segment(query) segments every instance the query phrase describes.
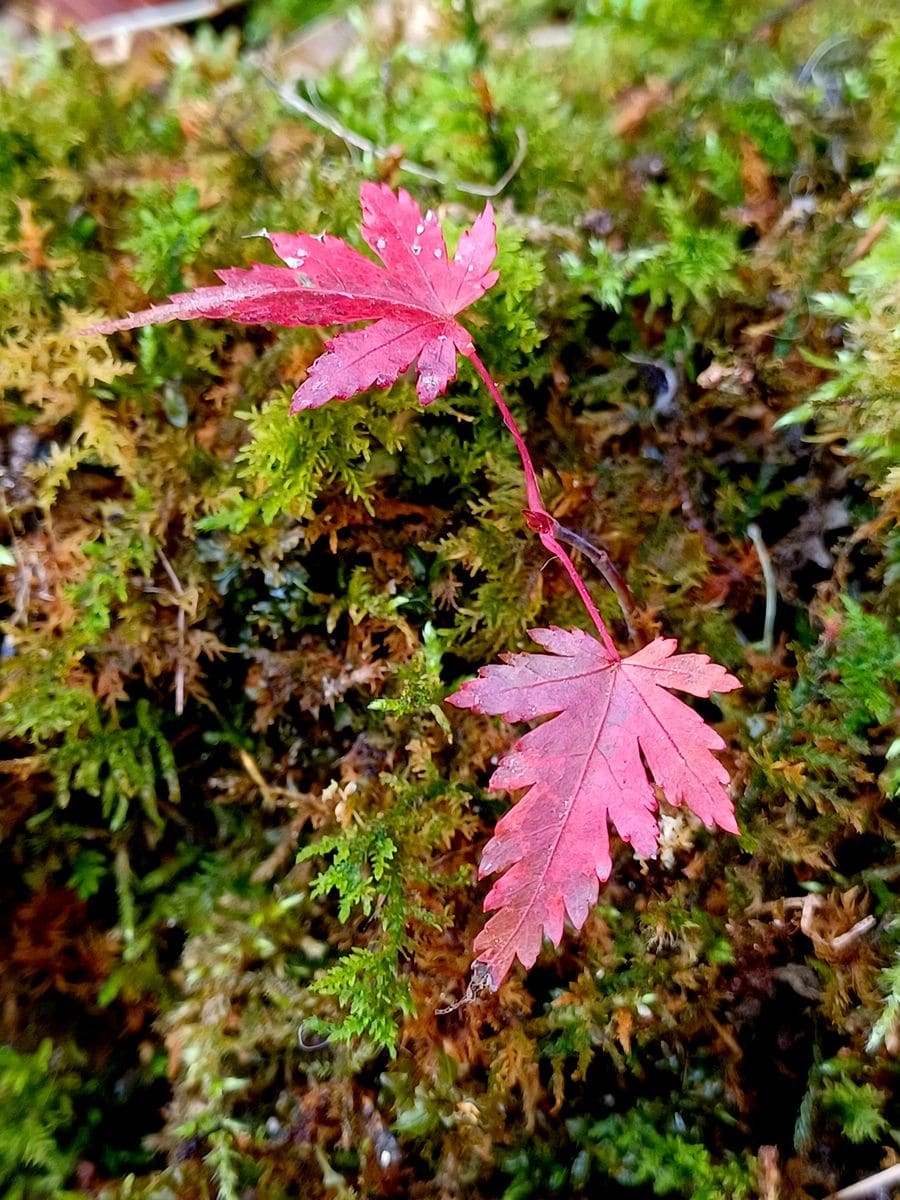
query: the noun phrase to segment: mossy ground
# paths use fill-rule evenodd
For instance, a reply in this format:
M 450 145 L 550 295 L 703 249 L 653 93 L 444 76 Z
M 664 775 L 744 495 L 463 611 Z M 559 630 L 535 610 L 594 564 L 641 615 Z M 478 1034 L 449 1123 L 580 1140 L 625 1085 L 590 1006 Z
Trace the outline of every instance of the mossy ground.
M 639 0 L 435 5 L 430 35 L 365 10 L 353 50 L 303 94 L 381 152 L 363 151 L 283 105 L 268 82 L 291 62 L 283 43 L 297 6 L 260 4 L 220 25 L 156 38 L 117 70 L 96 66 L 87 48 L 41 45 L 12 64 L 0 91 L 0 368 L 4 667 L 0 901 L 0 1188 L 7 1197 L 199 1198 L 663 1196 L 814 1198 L 897 1161 L 900 907 L 896 842 L 900 457 L 900 43 L 888 4 Z M 461 183 L 491 186 L 523 148 L 524 159 L 498 197 L 501 281 L 473 313 L 475 339 L 527 429 L 553 513 L 609 552 L 638 600 L 643 630 L 670 633 L 736 671 L 745 687 L 705 711 L 727 739 L 743 836 L 715 837 L 670 811 L 660 860 L 641 864 L 625 849 L 588 925 L 485 1001 L 438 1015 L 463 989 L 483 892 L 474 882 L 479 851 L 506 800 L 484 791 L 492 760 L 514 736 L 507 726 L 440 708 L 449 686 L 544 622 L 580 623 L 578 599 L 526 529 L 516 453 L 470 372 L 426 412 L 409 385 L 290 418 L 289 393 L 321 346 L 321 333 L 196 321 L 108 339 L 71 332 L 268 254 L 256 229 L 328 230 L 356 241 L 358 183 L 372 177 L 407 186 L 460 229 L 482 205 Z M 629 638 L 616 601 L 597 579 L 593 592 L 624 646 Z M 399 148 L 429 179 L 399 168 Z

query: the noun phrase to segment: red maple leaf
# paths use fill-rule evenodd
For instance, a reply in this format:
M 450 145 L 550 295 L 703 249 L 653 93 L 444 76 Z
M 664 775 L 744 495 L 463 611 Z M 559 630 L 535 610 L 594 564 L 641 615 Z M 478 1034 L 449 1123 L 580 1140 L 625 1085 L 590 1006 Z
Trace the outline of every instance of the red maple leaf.
M 733 807 L 725 789 L 729 774 L 711 752 L 725 747 L 722 738 L 691 708 L 665 690 L 672 688 L 700 697 L 737 688 L 740 682 L 703 654 L 675 654 L 676 641 L 660 638 L 626 659 L 615 659 L 597 639 L 580 630 L 532 629 L 531 638 L 551 653 L 505 655 L 503 665 L 487 666 L 448 700 L 453 705 L 518 721 L 554 714 L 553 718 L 525 734 L 499 764 L 490 781 L 490 790 L 528 788 L 523 797 L 499 822 L 481 861 L 480 876 L 505 872 L 487 895 L 485 910 L 497 910 L 474 942 L 476 961 L 490 970 L 490 987 L 497 989 L 516 957 L 528 968 L 535 962 L 544 933 L 558 946 L 566 913 L 576 930 L 582 926 L 611 870 L 608 823 L 643 857 L 653 856 L 658 846 L 657 802 L 651 778 L 673 805 L 685 805 L 708 825 L 738 833 Z
M 285 326 L 338 324 L 374 320 L 374 325 L 332 338 L 293 397 L 292 411 L 319 407 L 334 398 L 349 398 L 371 386 L 388 387 L 417 359 L 417 394 L 425 406 L 443 393 L 456 374 L 457 351 L 470 357 L 475 353 L 471 337 L 454 316 L 476 301 L 497 280 L 498 272 L 489 269 L 497 254 L 493 213 L 488 203 L 469 231 L 462 233 L 453 259 L 449 258 L 440 224 L 431 210 L 425 213 L 404 189 L 395 194 L 388 186 L 366 183 L 361 186 L 362 238 L 384 263 L 383 268 L 335 236 L 279 233 L 266 234 L 286 267 L 254 264 L 248 269 L 230 268 L 216 272 L 223 284 L 171 296 L 169 303 L 92 327 L 88 332 L 109 333 L 176 319 L 225 318 L 246 323 L 272 323 Z
M 371 387 L 389 385 L 415 360 L 418 365 L 417 394 L 424 405 L 434 400 L 455 376 L 457 351 L 467 356 L 487 388 L 517 446 L 525 474 L 526 522 L 570 576 L 601 639 L 577 630 L 537 629 L 531 635 L 551 653 L 507 655 L 504 666 L 488 666 L 449 700 L 458 707 L 520 720 L 553 715 L 551 720 L 526 734 L 501 762 L 491 780 L 491 789 L 528 789 L 517 805 L 499 822 L 481 863 L 481 875 L 504 872 L 487 897 L 485 909 L 498 910 L 475 941 L 476 961 L 470 989 L 497 988 L 517 956 L 527 968 L 535 961 L 544 932 L 558 945 L 566 913 L 579 929 L 611 869 L 607 821 L 645 857 L 654 854 L 658 844 L 654 782 L 675 806 L 684 803 L 707 823 L 737 833 L 725 769 L 711 753 L 725 745 L 694 711 L 664 689 L 673 688 L 704 697 L 740 686 L 737 680 L 702 654 L 675 655 L 676 642 L 661 639 L 622 660 L 589 592 L 558 536 L 559 524 L 544 508 L 533 461 L 517 423 L 464 327 L 454 318 L 494 284 L 495 230 L 490 204 L 461 238 L 452 261 L 434 213 L 424 214 L 406 191 L 365 183 L 361 189 L 363 239 L 381 259 L 382 267 L 336 237 L 299 234 L 267 234 L 285 267 L 260 265 L 219 271 L 222 285 L 173 296 L 170 303 L 93 327 L 89 332 L 112 332 L 170 320 L 208 317 L 287 325 L 310 325 L 373 321 L 371 326 L 333 338 L 293 396 L 292 411 L 316 407 Z

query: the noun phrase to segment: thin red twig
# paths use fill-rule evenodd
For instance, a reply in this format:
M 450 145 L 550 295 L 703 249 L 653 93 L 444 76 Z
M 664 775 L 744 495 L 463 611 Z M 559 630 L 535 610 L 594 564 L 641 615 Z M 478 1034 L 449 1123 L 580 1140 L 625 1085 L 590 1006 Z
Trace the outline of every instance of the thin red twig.
M 538 536 L 545 549 L 557 559 L 567 572 L 593 623 L 608 654 L 616 661 L 620 661 L 621 657 L 584 582 L 579 575 L 567 552 L 555 535 L 554 531 L 557 523 L 544 507 L 533 462 L 523 436 L 499 389 L 475 350 L 468 357 L 485 385 L 516 445 L 524 472 L 528 508 L 525 513 L 526 523 Z

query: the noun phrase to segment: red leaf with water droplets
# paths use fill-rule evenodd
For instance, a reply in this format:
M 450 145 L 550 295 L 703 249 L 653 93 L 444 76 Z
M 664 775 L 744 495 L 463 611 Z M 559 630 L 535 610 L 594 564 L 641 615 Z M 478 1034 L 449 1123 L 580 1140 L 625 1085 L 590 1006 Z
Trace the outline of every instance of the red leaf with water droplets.
M 516 957 L 528 968 L 535 962 L 544 934 L 559 945 L 565 914 L 579 930 L 598 897 L 599 884 L 611 874 L 608 824 L 643 857 L 655 856 L 659 838 L 654 782 L 672 805 L 685 805 L 708 825 L 738 833 L 733 807 L 726 790 L 729 775 L 713 753 L 725 744 L 697 713 L 666 689 L 674 689 L 700 697 L 737 688 L 740 682 L 703 654 L 676 654 L 677 642 L 660 638 L 626 659 L 615 659 L 591 634 L 556 628 L 531 630 L 531 637 L 550 653 L 503 655 L 504 665 L 487 666 L 448 700 L 456 706 L 520 721 L 553 714 L 552 719 L 525 734 L 499 764 L 490 781 L 491 790 L 529 789 L 499 822 L 482 858 L 480 876 L 503 872 L 486 898 L 485 909 L 496 910 L 474 943 L 475 959 L 489 970 L 492 988 L 497 988 Z
M 491 789 L 527 789 L 521 800 L 499 823 L 482 859 L 481 875 L 501 873 L 485 901 L 493 915 L 475 942 L 474 984 L 497 988 L 517 956 L 526 967 L 534 963 L 544 934 L 558 945 L 566 914 L 579 929 L 611 869 L 608 822 L 645 857 L 658 849 L 655 783 L 674 805 L 685 804 L 707 823 L 737 833 L 725 769 L 712 753 L 725 745 L 700 716 L 666 689 L 674 689 L 704 697 L 740 686 L 737 680 L 702 654 L 676 655 L 676 642 L 659 639 L 626 660 L 586 633 L 553 628 L 533 630 L 532 637 L 550 653 L 505 656 L 505 665 L 486 667 L 449 700 L 454 705 L 519 721 L 547 715 L 553 718 L 525 735 L 501 761 L 491 780 Z M 388 386 L 414 361 L 417 365 L 417 392 L 423 405 L 434 400 L 455 376 L 458 352 L 471 358 L 516 441 L 526 474 L 527 520 L 549 551 L 566 564 L 596 624 L 601 620 L 554 533 L 555 524 L 541 504 L 535 469 L 513 418 L 457 316 L 497 281 L 494 220 L 489 203 L 449 260 L 441 227 L 431 211 L 424 215 L 408 193 L 368 183 L 361 188 L 362 237 L 381 265 L 330 235 L 267 234 L 284 265 L 218 271 L 223 284 L 173 296 L 170 303 L 93 327 L 90 332 L 111 332 L 172 320 L 206 317 L 291 326 L 374 322 L 330 340 L 293 397 L 292 411 L 320 406 L 334 398 L 348 398 L 371 386 Z
M 344 333 L 326 343 L 326 352 L 315 361 L 293 398 L 292 411 L 319 407 L 335 397 L 347 399 L 372 386 L 387 387 L 416 360 L 418 397 L 426 405 L 443 393 L 456 374 L 457 350 L 468 357 L 475 352 L 469 333 L 454 317 L 492 287 L 499 273 L 490 269 L 496 255 L 495 226 L 490 203 L 460 240 L 453 258 L 449 258 L 440 224 L 432 211 L 424 213 L 404 189 L 395 194 L 387 185 L 366 183 L 361 187 L 362 235 L 369 248 L 381 258 L 382 266 L 331 235 L 272 233 L 267 235 L 285 267 L 254 264 L 249 269 L 229 268 L 217 272 L 223 284 L 172 296 L 169 303 L 92 327 L 88 332 L 109 333 L 177 319 L 224 318 L 246 323 L 271 323 L 285 326 L 375 322 L 362 330 Z

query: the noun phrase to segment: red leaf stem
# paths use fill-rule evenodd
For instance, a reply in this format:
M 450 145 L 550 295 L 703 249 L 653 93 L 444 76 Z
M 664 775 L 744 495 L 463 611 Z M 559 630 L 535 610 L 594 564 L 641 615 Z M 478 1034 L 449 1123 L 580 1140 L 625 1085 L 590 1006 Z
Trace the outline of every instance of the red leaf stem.
M 532 458 L 522 434 L 499 389 L 474 348 L 467 355 L 485 385 L 516 445 L 524 472 L 528 509 L 525 515 L 526 523 L 536 532 L 544 548 L 559 561 L 567 572 L 593 623 L 609 656 L 618 661 L 621 657 L 584 582 L 579 575 L 566 550 L 553 533 L 556 522 L 544 507 Z

